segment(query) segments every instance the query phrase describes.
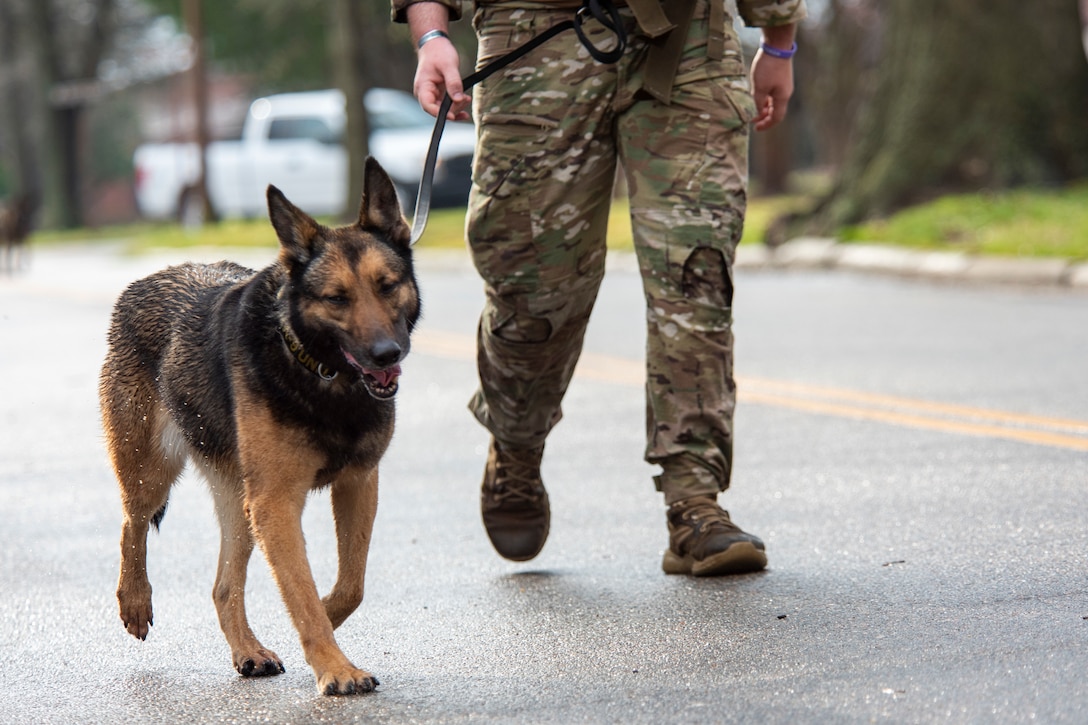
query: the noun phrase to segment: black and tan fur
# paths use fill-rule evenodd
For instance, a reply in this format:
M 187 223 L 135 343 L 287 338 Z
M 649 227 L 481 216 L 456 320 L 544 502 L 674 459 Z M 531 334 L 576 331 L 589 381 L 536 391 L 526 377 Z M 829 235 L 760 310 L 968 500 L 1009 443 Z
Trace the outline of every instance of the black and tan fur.
M 117 593 L 122 621 L 130 634 L 144 640 L 152 623 L 151 589 L 145 563 L 147 530 L 162 520 L 172 485 L 189 459 L 209 482 L 221 530 L 221 547 L 213 597 L 236 670 L 247 677 L 283 673 L 281 659 L 257 640 L 246 621 L 244 598 L 247 564 L 255 543 L 264 551 L 322 693 L 344 694 L 374 690 L 378 680 L 352 664 L 339 648 L 332 633 L 362 601 L 366 561 L 377 502 L 378 464 L 393 434 L 397 374 L 420 310 L 407 228 L 389 178 L 377 163 L 369 159 L 358 223 L 342 228 L 325 228 L 289 202 L 277 188 L 268 187 L 270 217 L 281 244 L 278 261 L 257 273 L 229 262 L 175 266 L 130 285 L 116 304 L 99 388 L 106 439 L 122 493 L 121 571 Z M 305 550 L 300 518 L 309 492 L 329 487 L 340 557 L 337 579 L 329 595 L 319 598 Z

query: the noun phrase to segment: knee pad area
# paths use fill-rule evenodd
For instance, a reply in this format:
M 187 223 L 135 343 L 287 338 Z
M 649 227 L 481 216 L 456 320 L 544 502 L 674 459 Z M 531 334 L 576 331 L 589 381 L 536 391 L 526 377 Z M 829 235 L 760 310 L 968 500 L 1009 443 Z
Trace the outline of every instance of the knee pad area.
M 516 343 L 539 343 L 547 341 L 552 335 L 552 325 L 548 319 L 536 318 L 526 315 L 511 314 L 505 315 L 494 321 L 490 329 L 493 335 L 507 342 Z
M 728 308 L 732 307 L 733 287 L 728 266 L 722 252 L 712 247 L 701 246 L 695 248 L 685 260 L 682 273 L 681 288 L 684 297 L 693 302 L 719 308 Z

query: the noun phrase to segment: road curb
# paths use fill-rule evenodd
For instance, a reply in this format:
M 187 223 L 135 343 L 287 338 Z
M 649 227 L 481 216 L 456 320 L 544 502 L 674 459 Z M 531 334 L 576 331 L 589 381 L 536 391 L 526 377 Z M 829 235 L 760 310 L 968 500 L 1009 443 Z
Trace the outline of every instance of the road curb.
M 907 250 L 888 246 L 861 244 L 842 244 L 831 238 L 798 238 L 773 249 L 761 244 L 745 244 L 737 248 L 735 267 L 739 269 L 838 269 L 955 282 L 1060 287 L 1088 291 L 1088 262 L 1073 263 L 1063 259 L 1034 259 L 979 257 L 960 252 Z M 422 267 L 472 271 L 471 260 L 464 250 L 424 249 L 418 249 L 417 258 Z M 634 253 L 613 251 L 608 254 L 608 269 L 638 272 L 638 266 Z
M 1088 290 L 1088 263 L 1074 263 L 1064 259 L 1045 259 L 982 257 L 959 252 L 911 250 L 888 246 L 868 244 L 842 244 L 831 238 L 805 237 L 794 239 L 774 249 L 760 245 L 743 245 L 737 249 L 736 266 L 742 268 L 844 269 L 862 272 L 967 282 L 1067 287 Z

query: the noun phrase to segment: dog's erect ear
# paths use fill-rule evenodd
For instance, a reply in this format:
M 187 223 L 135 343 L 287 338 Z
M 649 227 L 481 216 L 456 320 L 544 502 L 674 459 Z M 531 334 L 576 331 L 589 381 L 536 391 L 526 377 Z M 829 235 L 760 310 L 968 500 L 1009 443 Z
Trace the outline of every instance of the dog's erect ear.
M 293 205 L 279 189 L 273 185 L 267 187 L 267 198 L 270 218 L 281 244 L 281 257 L 286 257 L 285 261 L 293 260 L 304 264 L 310 260 L 313 252 L 313 241 L 321 227 L 314 219 Z
M 387 234 L 393 242 L 409 246 L 411 231 L 403 216 L 392 180 L 376 160 L 372 157 L 368 157 L 365 164 L 364 188 L 359 211 L 359 227 L 376 229 Z

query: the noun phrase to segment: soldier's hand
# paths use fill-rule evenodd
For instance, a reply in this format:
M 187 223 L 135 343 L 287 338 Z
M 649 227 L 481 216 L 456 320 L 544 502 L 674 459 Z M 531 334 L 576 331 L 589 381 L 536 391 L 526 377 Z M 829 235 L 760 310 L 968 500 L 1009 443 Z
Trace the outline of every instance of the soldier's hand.
M 445 94 L 449 94 L 453 102 L 446 120 L 469 120 L 468 107 L 471 99 L 464 93 L 459 68 L 459 58 L 457 50 L 447 38 L 437 38 L 424 44 L 419 51 L 417 68 L 413 88 L 422 108 L 433 116 L 437 114 Z
M 759 132 L 772 128 L 785 118 L 788 104 L 794 88 L 792 60 L 776 58 L 766 54 L 760 49 L 753 60 L 751 72 L 753 95 L 757 110 L 754 126 Z
M 794 90 L 792 55 L 796 48 L 795 42 L 796 24 L 763 27 L 763 42 L 752 63 L 751 76 L 753 95 L 757 110 L 754 126 L 757 131 L 763 131 L 771 128 L 781 122 L 786 116 L 788 102 Z M 769 54 L 763 49 L 764 45 L 783 50 L 792 48 L 783 58 L 781 53 Z

